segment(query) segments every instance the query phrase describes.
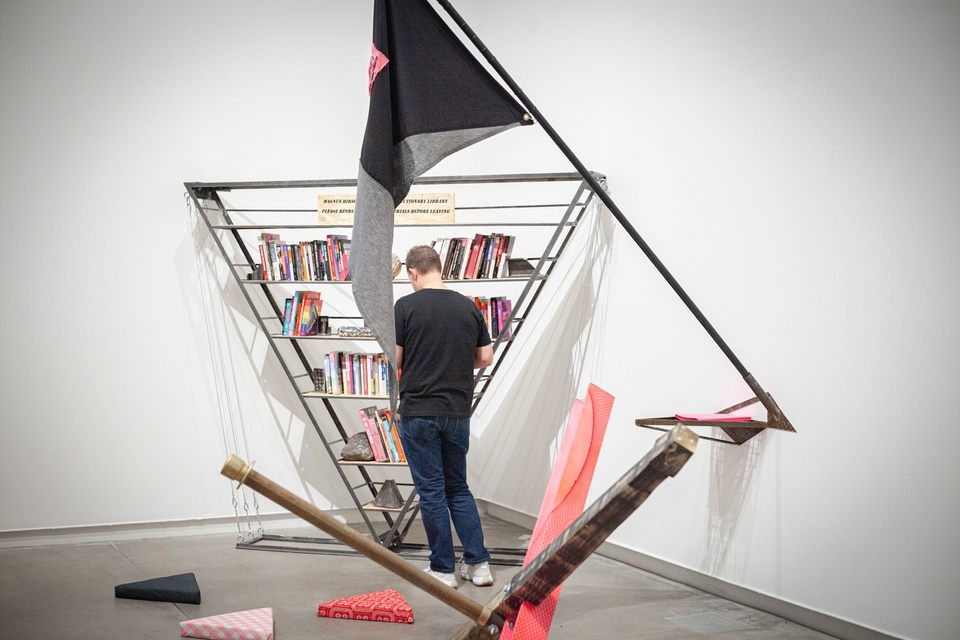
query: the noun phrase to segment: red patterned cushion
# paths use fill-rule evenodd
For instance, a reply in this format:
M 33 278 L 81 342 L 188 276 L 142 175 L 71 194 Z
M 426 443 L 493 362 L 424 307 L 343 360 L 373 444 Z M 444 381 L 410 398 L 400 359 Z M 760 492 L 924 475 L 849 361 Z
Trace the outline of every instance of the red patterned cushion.
M 387 622 L 408 623 L 414 623 L 412 609 L 403 597 L 395 590 L 386 590 L 352 596 L 321 603 L 318 608 L 318 616 L 323 617 Z

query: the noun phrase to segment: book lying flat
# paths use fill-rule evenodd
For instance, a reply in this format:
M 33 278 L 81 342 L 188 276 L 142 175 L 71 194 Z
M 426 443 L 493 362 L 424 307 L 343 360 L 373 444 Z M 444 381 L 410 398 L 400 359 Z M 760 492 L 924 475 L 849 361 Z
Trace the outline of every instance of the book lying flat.
M 752 416 L 733 414 L 704 414 L 682 413 L 678 413 L 674 415 L 678 419 L 688 421 L 708 421 L 743 422 L 750 421 Z

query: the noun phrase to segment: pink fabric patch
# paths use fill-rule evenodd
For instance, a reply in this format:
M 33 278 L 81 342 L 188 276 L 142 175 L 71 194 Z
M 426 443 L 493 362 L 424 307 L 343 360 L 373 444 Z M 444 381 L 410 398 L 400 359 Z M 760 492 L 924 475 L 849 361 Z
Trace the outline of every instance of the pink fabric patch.
M 402 623 L 414 623 L 412 609 L 405 599 L 395 590 L 390 589 L 333 600 L 322 603 L 318 606 L 318 617 L 322 617 Z
M 389 61 L 387 57 L 372 44 L 371 49 L 371 54 L 368 72 L 369 79 L 368 90 L 368 95 L 372 93 L 372 88 L 376 78 Z
M 525 566 L 582 514 L 614 400 L 613 396 L 591 383 L 584 401 L 576 400 L 574 404 L 524 561 Z M 547 638 L 562 585 L 557 588 L 538 605 L 527 602 L 522 603 L 513 628 L 506 626 L 501 634 L 501 640 L 543 640 Z
M 731 414 L 704 414 L 678 413 L 674 415 L 678 419 L 688 421 L 713 421 L 736 422 L 745 422 L 751 420 L 751 416 L 747 415 Z
M 272 608 L 267 608 L 243 611 L 196 619 L 180 623 L 180 636 L 205 639 L 250 640 L 273 640 L 273 635 L 274 626 Z

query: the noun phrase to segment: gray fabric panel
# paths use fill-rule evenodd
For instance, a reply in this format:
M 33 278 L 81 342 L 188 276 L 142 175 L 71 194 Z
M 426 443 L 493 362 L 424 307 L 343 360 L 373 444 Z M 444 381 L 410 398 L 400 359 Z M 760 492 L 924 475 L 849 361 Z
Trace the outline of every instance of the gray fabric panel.
M 416 178 L 430 169 L 447 156 L 468 146 L 511 128 L 520 126 L 518 122 L 503 126 L 449 131 L 408 136 L 394 147 L 394 198 L 405 196 L 410 186 Z
M 357 196 L 349 262 L 349 273 L 352 283 L 352 289 L 359 311 L 375 334 L 390 364 L 391 395 L 390 402 L 391 413 L 396 414 L 398 391 L 396 375 L 396 344 L 393 308 L 393 280 L 391 258 L 393 242 L 395 203 L 405 197 L 413 181 L 449 154 L 520 124 L 514 122 L 510 125 L 414 135 L 409 137 L 394 147 L 394 193 L 390 193 L 360 166 L 358 176 Z
M 375 335 L 390 364 L 391 395 L 390 402 L 391 414 L 396 415 L 397 395 L 396 364 L 396 340 L 395 336 L 392 262 L 391 258 L 394 232 L 394 206 L 392 196 L 376 181 L 367 174 L 361 166 L 359 170 L 356 205 L 349 260 L 349 273 L 352 290 L 358 309 Z

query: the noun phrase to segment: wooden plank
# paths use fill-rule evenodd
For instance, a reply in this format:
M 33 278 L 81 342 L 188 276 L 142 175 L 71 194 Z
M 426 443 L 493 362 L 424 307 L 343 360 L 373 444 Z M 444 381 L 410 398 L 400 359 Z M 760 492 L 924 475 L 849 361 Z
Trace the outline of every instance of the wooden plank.
M 503 622 L 515 618 L 522 601 L 538 603 L 569 577 L 609 536 L 623 522 L 642 504 L 663 480 L 677 473 L 695 452 L 698 436 L 684 425 L 679 425 L 659 439 L 649 453 L 628 471 L 545 549 L 515 576 L 509 585 L 486 606 L 494 611 L 487 625 L 466 624 L 453 636 L 453 640 L 485 640 L 496 636 L 491 631 L 490 624 L 502 626 Z
M 563 581 L 599 547 L 606 538 L 642 504 L 662 481 L 678 472 L 695 451 L 698 435 L 680 424 L 661 438 L 646 456 L 623 475 L 610 489 L 591 505 L 583 514 L 512 580 L 506 591 L 506 598 L 497 609 L 497 613 L 505 618 L 515 615 L 521 601 L 539 602 Z

